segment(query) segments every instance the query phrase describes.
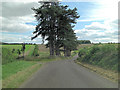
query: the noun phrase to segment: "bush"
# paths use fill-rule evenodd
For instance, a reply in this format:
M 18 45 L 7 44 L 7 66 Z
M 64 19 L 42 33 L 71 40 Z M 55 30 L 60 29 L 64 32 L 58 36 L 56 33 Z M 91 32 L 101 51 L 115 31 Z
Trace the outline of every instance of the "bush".
M 16 52 L 15 51 L 14 47 L 12 50 L 12 53 Z
M 86 51 L 83 49 L 81 49 L 78 54 L 79 57 L 83 57 L 81 56 L 85 55 Z
M 35 46 L 32 56 L 39 56 L 38 49 L 38 45 L 35 45 Z
M 97 46 L 93 46 L 90 50 L 90 54 L 92 55 L 98 51 L 99 49 L 99 47 Z

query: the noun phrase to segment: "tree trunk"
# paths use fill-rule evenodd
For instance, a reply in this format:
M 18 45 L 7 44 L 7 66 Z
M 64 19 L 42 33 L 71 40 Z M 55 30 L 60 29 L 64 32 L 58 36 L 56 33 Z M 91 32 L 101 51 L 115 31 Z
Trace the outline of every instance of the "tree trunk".
M 71 56 L 71 50 L 67 49 L 66 50 L 66 56 L 69 57 Z
M 52 56 L 52 48 L 51 41 L 49 47 L 50 52 L 50 56 Z
M 56 44 L 55 52 L 56 50 L 56 56 L 60 56 L 60 51 L 58 46 Z
M 54 56 L 54 45 L 52 43 L 52 56 Z
M 54 46 L 52 41 L 50 41 L 50 47 L 49 45 L 50 52 L 50 56 L 54 56 Z
M 64 56 L 66 57 L 67 56 L 66 53 L 66 47 L 64 45 Z

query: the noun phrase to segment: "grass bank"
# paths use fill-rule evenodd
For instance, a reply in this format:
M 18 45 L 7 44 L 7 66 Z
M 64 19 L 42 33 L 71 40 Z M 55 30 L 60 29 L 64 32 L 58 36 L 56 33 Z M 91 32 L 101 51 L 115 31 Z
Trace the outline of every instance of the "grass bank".
M 77 63 L 87 68 L 91 69 L 91 70 L 100 74 L 109 79 L 113 81 L 117 81 L 118 79 L 118 44 L 98 44 L 94 45 L 90 47 L 86 47 L 79 49 L 79 51 L 78 56 L 79 56 L 76 61 L 76 63 Z
M 112 70 L 117 72 L 118 70 L 118 44 L 101 44 L 99 45 L 95 45 L 90 47 L 82 48 L 80 49 L 78 54 L 79 58 L 77 60 L 80 62 L 84 62 L 89 64 L 98 66 L 102 68 Z

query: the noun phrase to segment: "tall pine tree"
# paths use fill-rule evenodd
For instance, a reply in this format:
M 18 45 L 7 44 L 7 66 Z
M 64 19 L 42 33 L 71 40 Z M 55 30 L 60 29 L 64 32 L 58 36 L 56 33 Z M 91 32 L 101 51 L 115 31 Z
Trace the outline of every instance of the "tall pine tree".
M 37 24 L 36 29 L 33 33 L 33 34 L 37 34 L 35 36 L 30 39 L 33 39 L 39 36 L 40 34 L 42 37 L 44 43 L 44 40 L 47 40 L 49 42 L 45 45 L 48 47 L 49 47 L 50 51 L 50 55 L 53 56 L 56 54 L 56 55 L 60 55 L 60 48 L 63 47 L 64 47 L 65 56 L 70 56 L 71 50 L 75 49 L 75 48 L 77 45 L 76 40 L 76 36 L 72 28 L 74 27 L 71 25 L 77 23 L 75 22 L 78 17 L 79 19 L 79 16 L 77 12 L 77 9 L 76 8 L 72 9 L 68 9 L 68 8 L 67 4 L 66 6 L 61 5 L 57 2 L 41 2 L 42 4 L 42 6 L 36 9 L 34 8 L 31 9 L 34 10 L 36 14 L 35 16 L 38 22 L 38 26 Z M 45 38 L 46 36 L 46 39 Z

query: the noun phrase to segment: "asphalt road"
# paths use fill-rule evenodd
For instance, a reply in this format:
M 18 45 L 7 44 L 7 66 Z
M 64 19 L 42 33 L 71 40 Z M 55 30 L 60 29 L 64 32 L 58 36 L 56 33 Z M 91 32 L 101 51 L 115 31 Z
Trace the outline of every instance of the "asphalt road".
M 89 70 L 77 64 L 72 61 L 77 57 L 75 57 L 71 60 L 67 60 L 55 61 L 47 63 L 36 72 L 29 80 L 23 83 L 20 87 L 21 88 L 116 88 L 118 87 L 117 84 L 110 81 L 102 77 L 94 72 L 92 72 Z

